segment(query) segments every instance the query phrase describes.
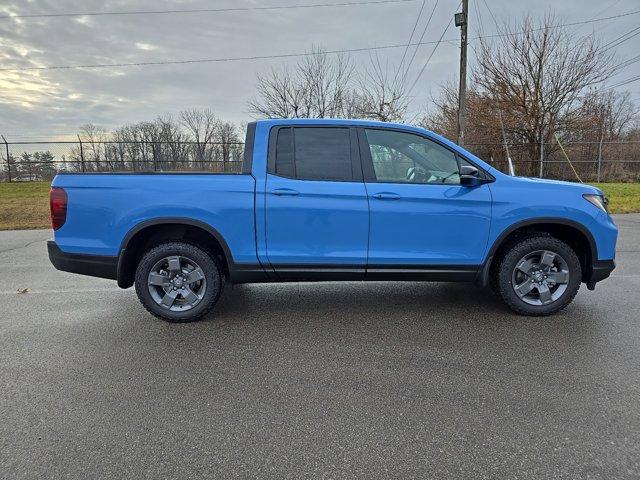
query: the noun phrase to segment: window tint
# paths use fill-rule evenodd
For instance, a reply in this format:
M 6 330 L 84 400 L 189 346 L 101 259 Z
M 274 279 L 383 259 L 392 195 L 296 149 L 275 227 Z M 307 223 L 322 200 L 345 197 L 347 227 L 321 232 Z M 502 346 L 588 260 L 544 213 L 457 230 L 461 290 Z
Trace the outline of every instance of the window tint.
M 377 181 L 384 182 L 455 184 L 460 183 L 458 162 L 454 153 L 438 144 L 419 135 L 389 130 L 379 130 L 365 129 L 366 135 L 370 149 L 375 174 Z
M 292 132 L 291 128 L 283 128 L 278 131 L 276 145 L 276 156 L 275 173 L 282 176 L 291 177 L 295 176 L 293 157 L 293 149 Z
M 296 127 L 294 128 L 283 128 L 278 131 L 276 143 L 276 150 L 275 173 L 279 175 L 294 178 L 312 180 L 352 180 L 350 133 L 348 128 L 306 128 Z
M 296 178 L 305 179 L 349 180 L 353 178 L 352 174 L 350 150 L 350 138 L 349 129 L 343 128 L 294 128 Z

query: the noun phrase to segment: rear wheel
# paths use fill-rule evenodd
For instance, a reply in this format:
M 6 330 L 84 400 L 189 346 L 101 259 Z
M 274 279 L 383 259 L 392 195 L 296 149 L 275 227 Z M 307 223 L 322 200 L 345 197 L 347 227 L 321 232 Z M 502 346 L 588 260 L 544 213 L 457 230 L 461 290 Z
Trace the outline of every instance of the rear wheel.
M 189 322 L 199 320 L 212 309 L 219 297 L 223 287 L 223 278 L 220 267 L 216 259 L 200 248 L 191 244 L 179 242 L 171 242 L 156 246 L 145 253 L 137 266 L 135 281 L 136 292 L 140 301 L 149 312 L 162 319 L 171 322 Z
M 574 250 L 564 242 L 547 235 L 535 235 L 521 239 L 510 247 L 501 258 L 497 271 L 496 286 L 500 295 L 510 308 L 520 314 L 538 316 L 549 315 L 557 312 L 567 306 L 577 294 L 582 278 L 581 264 Z

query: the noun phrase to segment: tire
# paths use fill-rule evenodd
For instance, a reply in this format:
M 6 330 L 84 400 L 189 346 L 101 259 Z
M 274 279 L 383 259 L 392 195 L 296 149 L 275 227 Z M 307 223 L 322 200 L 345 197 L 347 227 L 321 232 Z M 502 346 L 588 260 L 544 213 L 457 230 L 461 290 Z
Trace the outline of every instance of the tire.
M 196 245 L 180 242 L 170 242 L 155 246 L 144 253 L 136 268 L 135 287 L 138 298 L 144 307 L 153 315 L 163 320 L 174 323 L 192 322 L 199 320 L 215 306 L 225 285 L 221 267 L 217 259 Z
M 575 251 L 567 243 L 545 234 L 536 234 L 519 239 L 509 247 L 500 258 L 495 280 L 499 295 L 512 310 L 519 314 L 531 316 L 544 316 L 553 314 L 563 309 L 573 300 L 579 289 L 582 279 L 582 268 Z

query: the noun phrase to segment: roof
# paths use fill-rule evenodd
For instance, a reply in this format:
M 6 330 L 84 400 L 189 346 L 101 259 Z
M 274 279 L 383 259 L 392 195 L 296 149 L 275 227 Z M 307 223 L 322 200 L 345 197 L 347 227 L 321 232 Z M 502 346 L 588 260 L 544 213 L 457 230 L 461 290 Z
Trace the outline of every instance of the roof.
M 367 120 L 345 119 L 317 118 L 284 118 L 282 119 L 272 119 L 258 120 L 257 123 L 264 124 L 269 126 L 278 125 L 325 125 L 348 126 L 374 127 L 379 128 L 399 128 L 409 130 L 414 130 L 423 132 L 427 131 L 420 127 L 404 124 Z

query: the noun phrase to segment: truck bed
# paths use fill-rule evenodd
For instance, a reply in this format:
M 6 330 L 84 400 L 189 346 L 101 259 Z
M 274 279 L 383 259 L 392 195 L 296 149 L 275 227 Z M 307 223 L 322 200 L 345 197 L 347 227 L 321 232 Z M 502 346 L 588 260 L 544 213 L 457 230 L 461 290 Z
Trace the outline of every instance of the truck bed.
M 64 187 L 69 199 L 69 210 L 64 228 L 56 232 L 56 243 L 61 250 L 68 253 L 117 256 L 123 240 L 132 229 L 143 222 L 165 221 L 169 219 L 186 219 L 212 226 L 223 236 L 234 255 L 234 261 L 241 263 L 256 263 L 254 204 L 255 178 L 249 174 L 154 173 L 148 174 L 111 174 L 105 173 L 85 174 L 64 174 L 56 176 L 52 187 Z

